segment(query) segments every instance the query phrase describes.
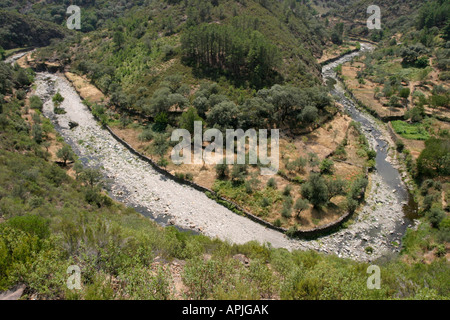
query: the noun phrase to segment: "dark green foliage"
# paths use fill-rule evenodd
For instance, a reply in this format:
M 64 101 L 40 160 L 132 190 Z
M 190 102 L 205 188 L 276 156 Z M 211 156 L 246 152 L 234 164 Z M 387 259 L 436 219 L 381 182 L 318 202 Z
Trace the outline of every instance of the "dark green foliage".
M 191 107 L 185 112 L 181 115 L 180 120 L 180 128 L 188 130 L 191 134 L 192 136 L 194 133 L 194 126 L 195 122 L 202 122 L 202 118 L 198 115 L 197 110 L 193 107 Z
M 292 187 L 291 185 L 286 185 L 286 186 L 283 190 L 282 194 L 285 196 L 289 196 L 291 195 Z
M 52 23 L 47 22 L 46 19 L 42 20 L 37 19 L 28 15 L 27 16 L 14 12 L 0 9 L 0 15 L 2 18 L 0 21 L 0 46 L 6 49 L 29 47 L 42 47 L 50 44 L 50 40 L 54 38 L 63 38 L 68 32 L 67 28 L 60 27 Z
M 275 76 L 274 67 L 280 62 L 280 55 L 277 48 L 273 45 L 258 31 L 249 31 L 238 29 L 230 25 L 208 24 L 190 28 L 182 37 L 182 47 L 185 55 L 190 62 L 197 68 L 203 69 L 203 72 L 214 74 L 216 72 L 222 73 L 230 76 L 237 83 L 243 83 L 245 79 L 249 79 L 251 86 L 258 88 L 272 83 Z
M 63 160 L 64 167 L 65 165 L 66 167 L 67 161 L 74 161 L 75 159 L 75 155 L 69 145 L 65 145 L 57 151 L 56 156 L 61 159 Z
M 426 214 L 428 220 L 434 228 L 438 228 L 441 222 L 444 218 L 445 216 L 445 212 L 438 208 L 434 207 L 430 209 L 430 211 Z
M 333 174 L 334 170 L 334 163 L 331 159 L 325 158 L 321 163 L 319 167 L 320 171 L 322 174 L 326 174 L 330 175 Z
M 429 1 L 424 4 L 419 11 L 419 14 L 417 20 L 417 27 L 420 29 L 426 28 L 430 29 L 433 27 L 444 27 L 448 24 L 449 18 L 450 7 L 450 3 L 447 1 L 437 0 L 439 1 Z
M 279 125 L 287 124 L 295 128 L 299 123 L 304 126 L 310 125 L 317 120 L 319 112 L 324 112 L 324 109 L 331 104 L 331 100 L 325 88 L 321 87 L 307 88 L 302 89 L 289 86 L 275 85 L 269 89 L 260 90 L 257 95 L 273 106 L 274 112 L 272 119 Z
M 302 211 L 303 211 L 309 208 L 309 201 L 306 200 L 301 198 L 298 198 L 295 203 L 294 208 L 297 214 L 297 217 L 299 217 Z
M 368 182 L 367 178 L 363 177 L 359 177 L 352 183 L 348 196 L 355 200 L 362 200 L 364 197 L 364 193 L 366 188 L 368 184 Z
M 396 147 L 397 151 L 401 153 L 402 152 L 403 152 L 405 145 L 403 141 L 399 139 L 399 140 L 396 141 Z
M 277 184 L 275 179 L 274 178 L 270 178 L 267 183 L 267 187 L 275 189 L 277 188 Z
M 7 224 L 9 227 L 20 230 L 31 235 L 35 235 L 40 239 L 46 239 L 50 234 L 49 224 L 49 220 L 36 215 L 26 215 L 24 216 L 16 216 L 8 219 Z
M 155 116 L 154 123 L 152 127 L 152 130 L 159 133 L 164 132 L 169 122 L 168 116 L 166 112 L 160 112 Z
M 155 133 L 153 141 L 150 147 L 151 152 L 156 155 L 163 157 L 166 153 L 170 146 L 168 140 L 167 134 L 163 133 Z
M 353 199 L 353 197 L 349 196 L 348 195 L 346 205 L 349 212 L 352 213 L 357 209 L 359 204 L 357 200 Z
M 42 111 L 43 103 L 41 99 L 38 96 L 34 95 L 32 96 L 31 96 L 29 100 L 30 102 L 30 108 Z
M 243 183 L 244 182 L 248 172 L 248 168 L 247 165 L 243 164 L 236 164 L 232 166 L 231 177 L 231 179 L 235 185 L 238 185 Z
M 416 45 L 411 45 L 407 47 L 403 47 L 401 50 L 400 54 L 403 59 L 402 64 L 406 67 L 413 66 L 417 66 L 418 62 L 421 66 L 424 62 L 423 61 L 419 62 L 418 61 L 420 57 L 428 53 L 428 50 L 421 44 L 414 44 Z
M 54 105 L 54 113 L 57 114 L 64 114 L 66 113 L 64 109 L 60 107 L 60 106 L 64 100 L 64 97 L 58 92 L 53 96 L 52 101 Z
M 419 105 L 420 106 L 416 106 L 404 114 L 406 119 L 411 119 L 412 122 L 420 122 L 424 119 L 425 115 L 425 109 L 424 107 Z
M 32 82 L 32 77 L 24 70 L 26 69 L 19 69 L 16 76 L 16 81 L 19 87 L 24 87 L 29 86 Z
M 302 185 L 301 193 L 303 198 L 307 199 L 313 206 L 317 208 L 327 204 L 329 199 L 329 193 L 326 181 L 321 175 L 315 173 L 311 173 L 307 182 Z
M 346 195 L 347 184 L 344 180 L 338 179 L 330 179 L 325 183 L 327 184 L 328 192 L 328 198 L 329 202 L 333 197 L 340 195 Z
M 417 161 L 417 165 L 418 173 L 423 176 L 429 176 L 442 175 L 446 176 L 450 175 L 450 140 L 446 140 L 431 138 L 425 142 L 425 149 L 421 153 Z
M 215 168 L 217 177 L 220 179 L 223 179 L 227 177 L 229 173 L 228 165 L 224 163 L 225 164 L 217 164 Z
M 42 143 L 43 139 L 43 132 L 41 126 L 38 124 L 34 124 L 32 128 L 32 134 L 33 138 L 38 144 Z
M 337 23 L 335 26 L 331 35 L 331 40 L 334 44 L 341 45 L 343 42 L 344 23 Z

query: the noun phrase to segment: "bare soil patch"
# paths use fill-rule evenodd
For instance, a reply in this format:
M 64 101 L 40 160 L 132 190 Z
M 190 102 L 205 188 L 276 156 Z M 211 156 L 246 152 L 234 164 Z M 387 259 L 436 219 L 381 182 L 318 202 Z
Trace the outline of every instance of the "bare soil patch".
M 88 80 L 84 77 L 75 74 L 70 72 L 66 72 L 64 73 L 67 78 L 72 84 L 82 98 L 92 103 L 100 103 L 106 101 L 105 95 L 98 89 L 94 85 L 90 84 Z

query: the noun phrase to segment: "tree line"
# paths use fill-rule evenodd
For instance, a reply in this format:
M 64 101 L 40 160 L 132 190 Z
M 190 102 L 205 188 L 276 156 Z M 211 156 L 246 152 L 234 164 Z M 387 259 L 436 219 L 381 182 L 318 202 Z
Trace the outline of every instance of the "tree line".
M 185 32 L 182 37 L 182 49 L 187 62 L 196 68 L 205 72 L 213 74 L 225 74 L 237 82 L 243 83 L 244 79 L 248 79 L 250 86 L 260 88 L 274 81 L 276 74 L 275 68 L 280 61 L 280 54 L 276 46 L 272 44 L 258 30 L 247 30 L 230 25 L 208 24 L 203 24 L 199 26 L 192 27 Z

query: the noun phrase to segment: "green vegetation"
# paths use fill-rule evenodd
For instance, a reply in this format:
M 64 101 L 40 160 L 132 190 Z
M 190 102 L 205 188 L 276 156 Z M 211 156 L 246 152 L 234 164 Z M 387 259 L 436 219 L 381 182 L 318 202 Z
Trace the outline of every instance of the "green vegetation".
M 266 85 L 274 82 L 275 75 L 274 68 L 281 63 L 280 55 L 277 48 L 268 41 L 260 32 L 253 29 L 245 29 L 252 26 L 257 28 L 257 20 L 253 24 L 247 20 L 244 27 L 243 21 L 249 18 L 242 17 L 241 19 L 232 20 L 232 25 L 238 25 L 239 27 L 226 25 L 206 24 L 190 28 L 183 36 L 181 40 L 185 55 L 197 69 L 202 69 L 204 73 L 209 74 L 214 73 L 218 75 L 222 73 L 231 77 L 237 84 L 249 81 L 252 87 L 260 88 Z
M 62 38 L 69 33 L 67 28 L 50 23 L 47 19 L 41 20 L 34 17 L 26 16 L 17 12 L 7 11 L 2 8 L 5 4 L 2 3 L 6 1 L 0 1 L 0 15 L 2 18 L 0 21 L 0 47 L 7 49 L 30 47 L 39 47 L 49 45 L 51 39 L 58 38 Z M 5 5 L 10 5 L 10 2 Z
M 449 299 L 449 270 L 445 247 L 450 240 L 450 186 L 448 182 L 449 146 L 444 129 L 437 132 L 428 124 L 429 109 L 448 108 L 449 94 L 447 87 L 428 83 L 427 76 L 436 65 L 442 78 L 448 70 L 448 47 L 441 39 L 448 41 L 448 1 L 429 1 L 419 12 L 420 1 L 388 1 L 382 4 L 388 28 L 368 33 L 338 22 L 330 29 L 331 37 L 322 29 L 314 9 L 324 1 L 261 1 L 247 0 L 187 1 L 169 0 L 150 2 L 88 1 L 83 9 L 83 36 L 70 36 L 35 54 L 37 62 L 51 56 L 80 74 L 84 74 L 110 98 L 110 105 L 92 105 L 93 112 L 104 125 L 113 122 L 127 129 L 132 114 L 141 119 L 139 140 L 146 143 L 147 150 L 159 157 L 158 164 L 165 167 L 170 134 L 176 125 L 192 131 L 193 121 L 200 120 L 208 127 L 227 128 L 282 128 L 291 133 L 316 126 L 319 121 L 333 116 L 333 104 L 326 89 L 319 87 L 319 69 L 312 54 L 319 54 L 326 39 L 339 43 L 351 34 L 367 36 L 380 43 L 380 50 L 367 55 L 359 77 L 361 84 L 370 79 L 385 87 L 377 93 L 388 99 L 390 107 L 407 109 L 410 97 L 414 100 L 404 120 L 393 123 L 394 129 L 406 138 L 427 141 L 415 165 L 405 143 L 396 145 L 410 168 L 417 169 L 416 184 L 422 182 L 417 197 L 421 222 L 416 229 L 407 229 L 400 256 L 371 262 L 381 266 L 382 290 L 369 290 L 366 285 L 368 264 L 308 251 L 289 251 L 251 242 L 239 245 L 177 231 L 174 227 L 163 228 L 109 198 L 103 189 L 105 185 L 100 171 L 82 166 L 66 144 L 53 155 L 49 155 L 51 123 L 41 117 L 42 100 L 32 95 L 27 111 L 25 98 L 33 79 L 33 72 L 0 63 L 0 292 L 20 283 L 26 284 L 25 298 L 54 299 L 371 299 Z M 347 196 L 346 209 L 354 212 L 362 200 L 369 181 L 361 175 L 349 183 L 332 176 L 339 164 L 311 153 L 305 158 L 285 159 L 286 170 L 263 185 L 247 166 L 216 165 L 217 178 L 212 189 L 220 195 L 232 199 L 260 217 L 268 217 L 274 209 L 280 214 L 270 218 L 274 226 L 281 227 L 290 219 L 300 218 L 308 208 L 319 213 L 332 207 L 333 197 Z M 1 45 L 5 47 L 48 44 L 53 26 L 31 27 L 34 18 L 64 24 L 65 8 L 62 4 L 32 1 L 26 18 L 14 12 L 22 3 L 0 0 L 0 7 L 8 7 L 6 27 L 0 22 Z M 65 286 L 68 265 L 82 266 L 82 290 L 72 291 Z M 360 131 L 355 152 L 371 167 L 376 155 Z M 304 173 L 306 167 L 319 169 L 321 173 L 311 173 L 307 181 L 298 175 L 285 186 L 276 182 L 282 175 Z M 365 19 L 366 13 L 352 1 L 343 9 L 346 17 Z M 409 89 L 408 82 L 420 79 L 427 88 L 422 95 Z M 328 2 L 328 17 L 340 13 L 340 1 Z M 403 31 L 402 44 L 396 50 L 392 33 Z M 187 291 L 182 295 L 174 292 L 175 281 L 181 281 Z M 401 18 L 398 12 L 419 13 L 417 19 Z M 344 159 L 347 155 L 344 141 L 335 155 Z M 175 276 L 169 266 L 176 261 L 182 273 Z M 30 22 L 31 31 L 16 24 L 26 19 Z M 58 93 L 53 99 L 57 109 L 64 100 Z M 182 179 L 193 180 L 192 173 L 176 173 Z M 237 259 L 238 253 L 251 261 L 246 266 Z M 63 160 L 64 167 L 51 162 L 54 155 Z M 36 32 L 43 32 L 37 43 L 31 38 Z M 71 178 L 65 170 L 74 168 L 76 178 Z M 376 248 L 366 246 L 366 254 L 373 254 Z M 318 226 L 321 220 L 313 216 L 312 222 Z M 289 225 L 289 234 L 299 226 Z M 186 39 L 195 40 L 189 48 Z M 415 26 L 413 33 L 403 32 Z
M 426 147 L 421 153 L 417 161 L 417 166 L 419 175 L 426 176 L 436 176 L 436 175 L 444 177 L 450 175 L 450 140 L 444 140 L 432 138 L 425 142 Z
M 423 124 L 418 123 L 410 124 L 406 122 L 398 120 L 396 121 L 391 122 L 394 129 L 396 133 L 400 134 L 403 137 L 407 139 L 420 140 L 426 140 L 430 138 L 429 134 L 423 125 Z

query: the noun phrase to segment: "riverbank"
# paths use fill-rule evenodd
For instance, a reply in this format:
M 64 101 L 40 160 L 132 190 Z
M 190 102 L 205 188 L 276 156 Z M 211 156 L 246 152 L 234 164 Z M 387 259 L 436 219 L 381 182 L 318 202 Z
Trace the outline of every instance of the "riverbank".
M 256 241 L 287 249 L 314 250 L 362 261 L 369 261 L 398 252 L 402 237 L 409 222 L 403 218 L 402 207 L 405 203 L 405 198 L 391 189 L 378 172 L 371 175 L 371 191 L 362 210 L 343 226 L 339 231 L 315 240 L 306 240 L 290 239 L 280 232 L 266 228 L 255 222 L 236 214 L 212 200 L 203 193 L 162 176 L 149 165 L 128 151 L 97 123 L 88 109 L 82 102 L 77 92 L 66 78 L 59 74 L 38 73 L 36 93 L 45 101 L 44 114 L 51 119 L 62 136 L 73 148 L 85 165 L 101 168 L 110 181 L 108 190 L 114 198 L 134 208 L 162 225 L 175 225 L 184 230 L 191 230 L 211 237 L 215 237 L 235 243 L 244 243 L 250 241 Z M 62 107 L 68 112 L 64 115 L 54 115 L 50 96 L 59 91 L 66 97 Z M 373 147 L 377 148 L 379 141 L 371 135 L 373 130 L 362 127 Z M 71 131 L 69 126 L 69 121 L 75 121 L 80 125 Z M 335 67 L 331 64 L 324 68 L 324 75 Z M 360 53 L 355 52 L 344 57 L 349 60 Z M 389 150 L 387 141 L 383 151 Z M 371 119 L 367 122 L 374 124 L 375 120 Z M 362 50 L 368 50 L 363 43 Z M 349 108 L 348 101 L 343 106 Z
M 73 148 L 85 165 L 101 168 L 110 181 L 109 191 L 113 197 L 135 208 L 141 208 L 144 214 L 163 225 L 177 225 L 184 229 L 193 230 L 213 238 L 215 237 L 235 243 L 244 243 L 250 241 L 257 241 L 261 243 L 269 243 L 274 247 L 281 247 L 289 250 L 298 249 L 304 250 L 311 249 L 357 260 L 369 261 L 400 250 L 397 245 L 401 240 L 402 233 L 398 231 L 398 223 L 403 214 L 400 203 L 384 183 L 377 173 L 372 176 L 372 185 L 379 185 L 375 192 L 371 192 L 363 209 L 346 228 L 327 236 L 312 241 L 290 239 L 281 233 L 264 227 L 244 217 L 237 215 L 209 198 L 203 193 L 186 186 L 181 185 L 157 173 L 151 166 L 132 154 L 114 139 L 106 130 L 102 129 L 82 102 L 75 90 L 63 76 L 55 74 L 39 73 L 36 82 L 37 87 L 36 92 L 44 101 L 44 114 L 51 119 L 60 133 Z M 54 115 L 50 97 L 58 90 L 65 98 L 62 107 L 68 112 L 64 115 Z M 69 126 L 69 121 L 75 121 L 80 125 L 71 130 Z

